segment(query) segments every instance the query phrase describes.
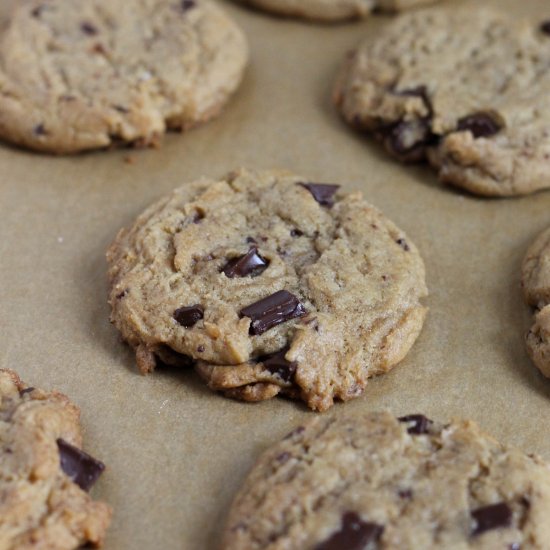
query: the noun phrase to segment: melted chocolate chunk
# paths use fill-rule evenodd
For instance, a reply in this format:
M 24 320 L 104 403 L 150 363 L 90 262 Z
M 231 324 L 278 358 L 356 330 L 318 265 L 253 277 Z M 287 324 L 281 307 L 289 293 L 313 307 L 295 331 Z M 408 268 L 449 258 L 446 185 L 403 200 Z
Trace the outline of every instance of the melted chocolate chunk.
M 203 353 L 205 350 L 205 346 L 203 345 L 199 345 L 197 348 L 197 352 L 199 353 Z
M 173 316 L 176 321 L 181 325 L 187 328 L 191 327 L 204 317 L 204 311 L 203 307 L 199 303 L 194 305 L 181 307 L 175 310 Z
M 44 124 L 40 123 L 33 128 L 33 133 L 37 136 L 46 136 L 48 133 L 45 128 Z
M 426 148 L 435 142 L 435 136 L 432 134 L 429 119 L 416 119 L 418 120 L 402 121 L 381 131 L 381 133 L 384 145 L 388 152 L 403 162 L 418 162 L 424 159 L 426 155 Z
M 403 499 L 408 500 L 412 499 L 413 495 L 413 491 L 410 489 L 407 489 L 403 490 L 399 490 L 398 492 L 398 496 Z
M 411 425 L 406 429 L 409 434 L 419 435 L 428 433 L 429 426 L 432 424 L 432 420 L 429 419 L 423 415 L 419 414 L 412 414 L 414 415 L 409 415 L 398 418 L 399 422 L 400 421 Z
M 323 206 L 329 207 L 329 208 L 333 206 L 334 202 L 333 198 L 335 193 L 339 189 L 340 185 L 333 184 L 311 183 L 301 182 L 297 184 L 300 185 L 308 190 L 316 201 Z
M 22 396 L 35 390 L 35 388 L 33 387 L 28 387 L 21 390 L 20 391 L 20 396 Z
M 512 519 L 512 509 L 504 502 L 502 502 L 497 504 L 481 507 L 471 512 L 471 516 L 474 521 L 472 532 L 473 536 L 481 534 L 487 531 L 510 526 Z
M 270 373 L 278 375 L 284 382 L 289 382 L 293 379 L 297 366 L 297 362 L 290 362 L 284 358 L 289 348 L 285 347 L 284 349 L 278 352 L 262 357 L 258 359 Z
M 496 121 L 489 113 L 479 112 L 462 118 L 458 122 L 457 129 L 460 131 L 469 131 L 473 134 L 474 138 L 487 137 L 498 133 L 502 128 L 501 124 Z
M 80 26 L 81 31 L 86 34 L 90 36 L 94 36 L 98 34 L 98 30 L 95 26 L 88 22 L 82 22 Z
M 68 477 L 85 491 L 89 491 L 95 483 L 105 468 L 103 463 L 95 459 L 83 451 L 73 446 L 62 439 L 58 439 L 57 442 L 60 455 L 60 462 L 61 468 Z
M 373 543 L 379 540 L 383 533 L 384 527 L 375 523 L 362 521 L 359 515 L 354 512 L 346 512 L 342 518 L 342 525 L 341 529 L 332 535 L 326 540 L 315 547 L 315 550 L 363 550 L 369 543 Z
M 249 331 L 251 335 L 260 335 L 276 325 L 301 316 L 306 314 L 304 306 L 300 303 L 297 297 L 285 290 L 281 290 L 242 309 L 239 313 L 241 317 L 249 317 L 251 322 Z
M 249 236 L 249 237 L 246 238 L 246 243 L 253 244 L 257 244 L 257 242 L 254 238 Z
M 181 7 L 184 12 L 196 6 L 196 4 L 195 0 L 182 0 L 181 5 Z
M 124 290 L 117 294 L 116 294 L 115 298 L 118 300 L 122 299 L 123 298 L 127 295 L 129 290 L 128 289 L 124 289 Z
M 301 230 L 297 229 L 293 229 L 290 231 L 290 235 L 293 237 L 299 237 L 303 235 L 303 233 Z
M 253 277 L 259 276 L 268 267 L 269 262 L 260 255 L 256 247 L 251 247 L 245 255 L 229 260 L 222 269 L 223 273 L 229 278 L 250 276 Z
M 543 22 L 540 26 L 540 31 L 545 34 L 548 35 L 550 35 L 550 20 Z

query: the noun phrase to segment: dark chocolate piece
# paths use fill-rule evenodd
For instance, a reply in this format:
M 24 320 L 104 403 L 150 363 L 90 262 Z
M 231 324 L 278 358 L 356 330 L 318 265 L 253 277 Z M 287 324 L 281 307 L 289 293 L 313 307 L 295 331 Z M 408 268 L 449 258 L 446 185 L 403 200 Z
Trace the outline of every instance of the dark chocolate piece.
M 253 244 L 257 244 L 257 242 L 253 237 L 249 236 L 246 239 L 246 243 Z
M 250 276 L 253 277 L 259 276 L 268 267 L 269 262 L 260 255 L 256 247 L 251 247 L 247 253 L 239 257 L 229 260 L 221 271 L 229 278 Z
M 501 124 L 494 119 L 489 113 L 479 112 L 462 118 L 458 122 L 457 129 L 460 131 L 469 131 L 473 134 L 474 138 L 487 137 L 498 133 L 502 128 Z
M 284 358 L 289 348 L 285 347 L 284 349 L 269 355 L 262 357 L 258 359 L 270 373 L 278 375 L 284 382 L 290 382 L 294 376 L 297 366 L 297 362 L 290 362 Z
M 195 0 L 182 0 L 181 5 L 181 7 L 184 12 L 196 6 L 196 4 Z
M 482 507 L 476 509 L 471 512 L 471 516 L 474 521 L 472 532 L 473 536 L 481 534 L 487 531 L 510 526 L 512 519 L 512 511 L 508 504 L 504 502 L 499 503 Z
M 333 197 L 337 190 L 339 189 L 340 185 L 333 184 L 329 184 L 302 182 L 297 183 L 307 189 L 311 193 L 313 197 L 317 202 L 323 206 L 331 207 L 334 203 Z
M 432 424 L 432 420 L 429 419 L 423 415 L 419 414 L 412 414 L 414 415 L 409 415 L 398 418 L 399 421 L 410 424 L 407 430 L 409 434 L 419 435 L 428 433 L 429 426 Z
M 396 243 L 402 247 L 405 251 L 409 251 L 411 249 L 404 238 L 401 238 L 396 240 Z
M 399 490 L 398 492 L 398 496 L 403 499 L 408 500 L 412 499 L 413 495 L 413 491 L 410 489 L 406 489 L 402 490 Z
M 44 124 L 40 123 L 33 128 L 33 133 L 37 136 L 44 136 L 48 134 L 48 133 L 45 128 Z
M 197 352 L 199 353 L 203 353 L 205 350 L 205 346 L 203 345 L 199 345 L 197 348 Z
M 301 230 L 297 229 L 293 229 L 290 231 L 290 235 L 293 237 L 299 237 L 303 235 L 304 234 Z
M 204 317 L 204 309 L 200 304 L 196 304 L 191 306 L 184 306 L 179 308 L 175 310 L 173 316 L 176 321 L 181 325 L 187 328 L 191 327 Z
M 90 36 L 94 36 L 98 34 L 98 30 L 95 26 L 88 22 L 82 22 L 80 26 L 81 31 L 86 34 Z
M 548 35 L 550 35 L 550 20 L 546 20 L 548 21 L 544 21 L 540 26 L 540 31 L 545 34 Z
M 370 522 L 364 522 L 356 512 L 346 512 L 342 518 L 342 525 L 341 529 L 333 534 L 326 540 L 315 547 L 315 550 L 363 550 L 369 543 L 373 543 L 379 540 L 383 533 L 384 527 L 378 524 Z
M 35 388 L 33 387 L 29 387 L 25 388 L 19 392 L 20 396 L 22 396 L 35 390 Z
M 242 309 L 239 313 L 241 317 L 249 317 L 251 322 L 249 331 L 251 335 L 260 335 L 276 325 L 301 316 L 306 314 L 305 309 L 296 296 L 285 290 L 281 290 Z
M 89 491 L 94 484 L 105 469 L 105 465 L 88 454 L 60 438 L 57 442 L 60 455 L 60 463 L 62 471 L 85 491 Z
M 385 129 L 381 129 L 381 133 L 384 145 L 388 152 L 403 162 L 408 162 L 412 163 L 422 161 L 426 155 L 426 148 L 435 142 L 435 136 L 431 133 L 430 118 L 422 118 L 409 121 L 402 121 Z

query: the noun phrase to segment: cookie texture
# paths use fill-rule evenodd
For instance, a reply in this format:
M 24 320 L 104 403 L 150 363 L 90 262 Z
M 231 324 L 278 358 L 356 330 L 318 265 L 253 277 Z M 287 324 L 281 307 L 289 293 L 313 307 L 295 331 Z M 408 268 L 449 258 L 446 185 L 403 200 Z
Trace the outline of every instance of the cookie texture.
M 429 8 L 400 16 L 382 31 L 376 39 L 369 38 L 348 57 L 336 82 L 334 100 L 347 122 L 359 130 L 373 134 L 382 142 L 389 153 L 405 163 L 428 160 L 438 173 L 440 180 L 480 195 L 507 196 L 527 194 L 550 186 L 547 174 L 550 155 L 550 99 L 546 91 L 550 83 L 550 28 L 540 23 L 513 20 L 504 14 L 484 8 L 474 10 L 452 7 Z
M 275 14 L 297 17 L 315 21 L 339 21 L 366 17 L 376 10 L 387 12 L 394 12 L 432 3 L 439 0 L 241 0 L 246 3 Z
M 279 393 L 303 399 L 312 409 L 324 410 L 332 405 L 334 398 L 346 400 L 361 394 L 370 377 L 387 371 L 405 356 L 420 332 L 427 309 L 420 303 L 426 292 L 423 260 L 409 238 L 356 192 L 345 194 L 335 185 L 310 183 L 303 177 L 280 171 L 236 171 L 219 180 L 205 180 L 184 185 L 143 213 L 129 229 L 122 229 L 108 252 L 111 320 L 135 351 L 141 372 L 153 371 L 157 361 L 184 366 L 195 360 L 197 370 L 212 389 L 226 392 L 228 396 L 253 401 L 269 398 Z
M 247 59 L 247 44 L 242 33 L 217 5 L 207 0 L 135 0 L 130 10 L 125 0 L 92 0 L 82 3 L 65 0 L 19 2 L 8 27 L 0 37 L 0 138 L 32 149 L 57 153 L 69 153 L 123 143 L 142 145 L 155 144 L 167 129 L 188 129 L 216 115 L 239 84 Z
M 305 426 L 301 426 L 263 454 L 244 482 L 231 507 L 221 547 L 227 550 L 300 549 L 311 550 L 418 549 L 550 549 L 550 525 L 544 520 L 550 501 L 550 467 L 542 459 L 502 445 L 481 431 L 474 422 L 457 420 L 445 425 L 433 422 L 420 415 L 396 418 L 388 412 L 373 412 L 335 418 L 317 416 Z
M 527 349 L 534 363 L 545 376 L 550 377 L 550 229 L 546 229 L 534 242 L 529 248 L 524 259 L 522 269 L 522 285 L 527 303 L 535 308 L 534 323 L 527 335 Z
M 43 549 L 48 550 L 72 550 L 88 544 L 100 545 L 110 521 L 111 509 L 104 503 L 94 501 L 82 487 L 88 489 L 102 471 L 103 465 L 80 450 L 82 442 L 79 420 L 79 409 L 63 394 L 30 387 L 22 382 L 14 371 L 0 369 L 0 549 L 5 550 Z

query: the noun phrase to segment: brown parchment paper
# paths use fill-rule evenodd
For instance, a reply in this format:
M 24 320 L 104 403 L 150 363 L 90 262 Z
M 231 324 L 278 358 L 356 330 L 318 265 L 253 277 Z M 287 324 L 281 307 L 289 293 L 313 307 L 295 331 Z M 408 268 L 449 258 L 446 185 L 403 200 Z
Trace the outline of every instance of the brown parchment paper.
M 287 168 L 319 182 L 338 182 L 361 191 L 414 239 L 426 261 L 430 312 L 422 334 L 407 358 L 389 374 L 372 381 L 361 399 L 335 406 L 327 415 L 388 407 L 397 414 L 421 412 L 438 419 L 462 416 L 473 418 L 499 439 L 550 458 L 550 383 L 531 365 L 524 348 L 524 335 L 530 325 L 530 314 L 522 299 L 518 278 L 522 257 L 530 241 L 550 223 L 550 192 L 511 200 L 482 200 L 440 185 L 428 167 L 404 167 L 388 159 L 375 143 L 348 130 L 332 107 L 329 93 L 342 56 L 364 36 L 375 36 L 391 18 L 377 15 L 366 21 L 332 26 L 310 24 L 270 17 L 227 2 L 225 6 L 248 34 L 252 61 L 241 89 L 219 119 L 186 134 L 169 134 L 160 150 L 120 150 L 65 157 L 39 155 L 0 145 L 0 367 L 14 368 L 31 385 L 64 391 L 81 407 L 86 450 L 107 462 L 108 469 L 92 493 L 115 507 L 105 550 L 216 549 L 230 501 L 259 453 L 297 424 L 314 415 L 301 404 L 278 398 L 261 404 L 244 404 L 210 393 L 192 371 L 171 369 L 146 377 L 138 375 L 132 354 L 108 322 L 104 252 L 120 226 L 128 224 L 147 205 L 180 184 L 204 175 L 217 176 L 238 166 Z M 537 21 L 550 17 L 548 0 L 485 0 L 490 4 Z M 466 4 L 477 10 L 479 0 L 447 0 L 447 6 Z M 0 2 L 2 15 L 10 2 Z

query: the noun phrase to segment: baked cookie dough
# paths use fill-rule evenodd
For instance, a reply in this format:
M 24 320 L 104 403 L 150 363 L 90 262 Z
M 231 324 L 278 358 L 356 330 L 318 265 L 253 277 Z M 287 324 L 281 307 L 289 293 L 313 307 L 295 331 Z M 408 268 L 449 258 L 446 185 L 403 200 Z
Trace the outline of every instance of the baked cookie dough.
M 225 550 L 301 549 L 306 550 L 411 550 L 415 549 L 544 550 L 550 549 L 550 524 L 546 521 L 550 498 L 550 466 L 540 458 L 502 445 L 484 433 L 471 421 L 456 421 L 443 425 L 419 415 L 396 418 L 387 412 L 335 417 L 317 416 L 305 426 L 299 427 L 263 455 L 247 477 L 230 510 L 222 545 Z
M 527 349 L 534 363 L 546 377 L 550 377 L 550 229 L 546 229 L 534 242 L 529 248 L 523 262 L 522 271 L 522 285 L 527 303 L 537 309 L 533 325 L 527 335 Z
M 339 21 L 366 17 L 376 10 L 387 12 L 395 12 L 435 2 L 439 0 L 240 0 L 245 3 L 269 12 L 285 16 L 293 16 L 315 21 Z
M 415 162 L 427 159 L 437 171 L 441 180 L 480 195 L 495 196 L 510 196 L 527 194 L 550 186 L 548 171 L 550 152 L 550 97 L 547 92 L 550 85 L 550 25 L 539 22 L 516 21 L 504 14 L 484 8 L 437 8 L 433 7 L 401 16 L 382 30 L 376 39 L 369 38 L 347 58 L 335 86 L 334 100 L 348 123 L 377 137 L 391 155 L 404 162 Z
M 142 145 L 155 144 L 167 129 L 188 129 L 216 115 L 239 84 L 247 61 L 247 45 L 243 34 L 215 3 L 205 0 L 135 0 L 129 9 L 127 0 L 90 0 L 83 2 L 68 0 L 18 2 L 8 28 L 0 36 L 0 138 L 36 150 L 58 153 L 70 153 L 122 143 Z
M 0 547 L 4 550 L 29 550 L 33 549 L 72 550 L 88 544 L 96 546 L 101 544 L 111 517 L 111 510 L 108 505 L 93 500 L 87 493 L 104 469 L 104 465 L 81 450 L 82 440 L 79 421 L 80 410 L 63 394 L 30 387 L 23 383 L 14 371 L 0 369 Z
M 212 389 L 225 391 L 227 395 L 251 401 L 269 398 L 280 392 L 303 400 L 313 409 L 324 410 L 331 406 L 334 398 L 345 400 L 361 395 L 369 377 L 388 371 L 405 356 L 421 330 L 426 311 L 420 300 L 427 294 L 422 258 L 408 237 L 357 193 L 342 193 L 337 185 L 313 183 L 300 176 L 280 171 L 236 171 L 219 180 L 204 180 L 184 185 L 145 211 L 130 228 L 121 231 L 108 251 L 111 320 L 135 351 L 140 371 L 151 372 L 159 359 L 168 364 L 189 365 L 192 359 L 198 361 L 197 369 Z

